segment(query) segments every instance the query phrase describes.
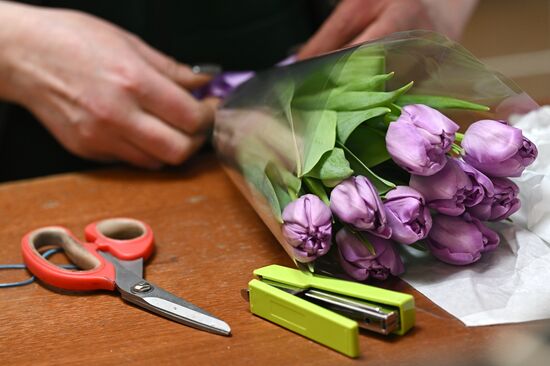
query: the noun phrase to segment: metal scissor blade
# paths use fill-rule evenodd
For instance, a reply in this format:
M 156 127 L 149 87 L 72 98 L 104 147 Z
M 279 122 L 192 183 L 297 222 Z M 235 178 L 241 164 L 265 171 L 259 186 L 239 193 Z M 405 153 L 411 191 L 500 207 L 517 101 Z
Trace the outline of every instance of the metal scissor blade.
M 138 276 L 121 264 L 119 260 L 108 253 L 104 252 L 99 253 L 112 263 L 116 269 L 116 284 L 121 294 L 122 298 L 130 302 L 167 318 L 186 325 L 217 334 L 229 336 L 231 332 L 229 325 L 200 308 L 162 289 Z
M 139 276 L 139 277 L 143 277 L 143 258 L 137 258 L 139 259 L 129 261 L 121 260 L 119 260 L 119 262 L 123 267 Z
M 232 333 L 228 324 L 199 308 L 197 308 L 191 304 L 168 293 L 163 297 L 149 296 L 142 299 L 150 305 L 150 310 L 176 321 L 190 326 L 217 334 L 228 336 Z M 172 300 L 164 298 L 166 297 L 173 297 Z M 163 290 L 157 289 L 157 294 Z

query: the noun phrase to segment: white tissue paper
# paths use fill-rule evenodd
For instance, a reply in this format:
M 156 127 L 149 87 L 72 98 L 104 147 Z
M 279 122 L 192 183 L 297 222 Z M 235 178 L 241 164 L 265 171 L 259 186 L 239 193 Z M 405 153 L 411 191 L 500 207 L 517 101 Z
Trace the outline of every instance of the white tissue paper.
M 513 179 L 520 189 L 521 209 L 511 217 L 513 224 L 499 223 L 492 227 L 501 234 L 501 246 L 493 252 L 484 254 L 480 261 L 465 267 L 452 266 L 438 261 L 423 252 L 408 247 L 405 257 L 407 271 L 401 278 L 407 282 L 435 303 L 468 326 L 476 326 L 522 322 L 550 318 L 550 175 L 550 106 L 546 106 L 523 116 L 516 116 L 511 119 L 511 124 L 523 130 L 523 134 L 537 145 L 539 154 L 537 160 L 523 172 L 522 177 Z M 415 256 L 415 261 L 406 259 Z

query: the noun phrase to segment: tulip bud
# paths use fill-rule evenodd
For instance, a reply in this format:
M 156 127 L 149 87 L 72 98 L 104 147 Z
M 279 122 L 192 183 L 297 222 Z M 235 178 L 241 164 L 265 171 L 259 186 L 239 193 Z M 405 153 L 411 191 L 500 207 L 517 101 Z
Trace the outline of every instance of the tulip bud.
M 412 174 L 424 176 L 430 176 L 441 170 L 447 162 L 446 153 L 450 150 L 459 126 L 438 111 L 427 106 L 418 104 L 419 105 L 408 105 L 403 108 L 401 116 L 394 122 L 390 124 L 386 136 L 386 146 L 389 153 L 395 163 Z
M 375 235 L 388 239 L 391 235 L 391 229 L 387 224 L 387 220 L 384 206 L 375 188 L 368 179 L 362 176 L 356 176 L 347 179 L 336 186 L 331 193 L 330 202 L 330 207 L 332 211 L 342 222 L 350 224 L 353 228 L 359 231 L 367 231 Z
M 444 262 L 456 265 L 466 265 L 477 261 L 481 258 L 481 254 L 495 249 L 498 245 L 500 240 L 498 234 L 486 227 L 477 219 L 467 213 L 460 217 L 438 215 L 433 218 L 433 225 L 427 240 L 428 248 L 435 257 Z
M 361 233 L 373 246 L 375 254 L 371 253 L 363 241 L 345 227 L 336 234 L 336 240 L 338 248 L 340 263 L 345 272 L 354 279 L 361 281 L 371 278 L 379 280 L 385 280 L 390 274 L 396 276 L 404 273 L 404 265 L 399 255 L 393 246 L 394 244 L 389 240 L 384 239 L 365 233 Z
M 468 212 L 473 216 L 481 220 L 499 221 L 507 218 L 520 209 L 521 203 L 518 197 L 519 193 L 519 189 L 517 185 L 507 178 L 492 178 L 492 182 L 494 186 L 494 195 L 491 197 L 487 197 L 478 204 L 468 209 Z
M 284 222 L 282 229 L 283 235 L 290 245 L 293 246 L 295 259 L 301 262 L 310 262 L 327 253 L 331 246 L 332 224 L 331 220 L 332 218 L 330 209 L 317 196 L 310 194 L 306 194 L 286 206 L 283 212 L 282 217 Z
M 423 195 L 427 202 L 429 207 L 443 214 L 454 216 L 461 215 L 465 210 L 464 202 L 466 198 L 466 193 L 472 190 L 472 186 L 471 181 L 463 170 L 462 170 L 454 158 L 449 158 L 447 163 L 443 169 L 437 173 L 431 176 L 422 176 L 412 175 L 410 181 L 409 185 Z
M 386 199 L 384 203 L 386 210 L 386 214 L 389 226 L 392 230 L 392 239 L 401 244 L 411 244 L 425 238 L 430 230 L 432 223 L 432 219 L 424 198 L 418 191 L 406 186 L 399 186 L 386 194 Z
M 471 207 L 475 206 L 479 203 L 486 198 L 493 197 L 494 193 L 494 187 L 492 182 L 489 178 L 479 171 L 470 165 L 460 160 L 455 160 L 461 168 L 466 174 L 470 180 L 471 184 L 471 188 L 465 190 L 464 195 L 465 193 L 464 205 L 467 207 Z
M 524 169 L 536 159 L 538 152 L 536 147 L 533 143 L 523 136 L 521 130 L 498 121 L 488 120 L 481 120 L 471 125 L 467 130 L 461 145 L 464 150 L 464 160 L 469 164 L 489 176 L 494 177 L 517 177 L 521 175 Z

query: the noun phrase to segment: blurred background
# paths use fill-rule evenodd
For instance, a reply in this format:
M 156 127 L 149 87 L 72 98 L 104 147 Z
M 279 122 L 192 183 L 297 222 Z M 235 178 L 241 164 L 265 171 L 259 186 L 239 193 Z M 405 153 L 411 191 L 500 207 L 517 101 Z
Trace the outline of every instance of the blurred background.
M 550 0 L 480 0 L 460 42 L 475 55 L 492 68 L 500 72 L 517 83 L 524 90 L 538 101 L 550 105 Z

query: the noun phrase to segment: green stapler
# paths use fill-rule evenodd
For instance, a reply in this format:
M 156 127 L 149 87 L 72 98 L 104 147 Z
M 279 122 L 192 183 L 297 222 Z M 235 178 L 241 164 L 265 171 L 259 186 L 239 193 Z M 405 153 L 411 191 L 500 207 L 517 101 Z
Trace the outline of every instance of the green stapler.
M 250 280 L 247 290 L 243 290 L 243 295 L 249 302 L 252 313 L 266 319 L 351 357 L 359 357 L 359 345 L 358 338 L 359 328 L 365 329 L 386 335 L 391 333 L 403 335 L 415 324 L 415 310 L 414 299 L 411 295 L 348 281 L 316 275 L 299 270 L 276 265 L 271 265 L 253 271 L 257 279 Z

